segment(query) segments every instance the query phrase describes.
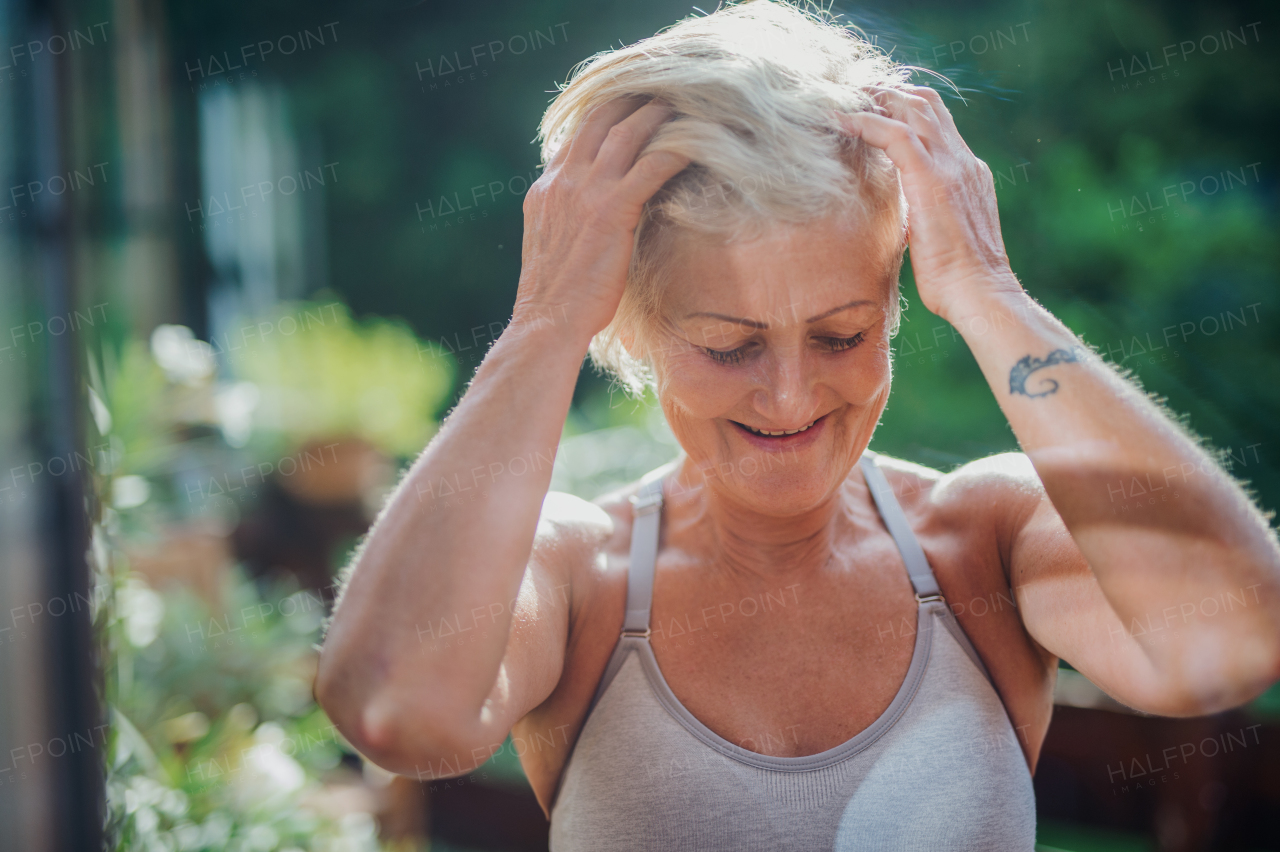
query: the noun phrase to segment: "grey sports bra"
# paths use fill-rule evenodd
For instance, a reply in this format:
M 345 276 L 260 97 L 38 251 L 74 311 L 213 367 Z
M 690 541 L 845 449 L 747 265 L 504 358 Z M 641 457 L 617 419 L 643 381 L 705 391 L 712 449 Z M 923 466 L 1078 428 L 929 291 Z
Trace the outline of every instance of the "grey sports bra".
M 551 848 L 557 852 L 584 850 L 903 850 L 1033 850 L 1036 814 L 1030 774 L 1012 725 L 981 661 L 943 599 L 932 570 L 875 458 L 869 451 L 859 463 L 878 510 L 904 561 L 918 602 L 915 644 L 907 675 L 889 707 L 870 726 L 847 741 L 821 753 L 796 757 L 767 756 L 735 745 L 708 729 L 683 706 L 668 686 L 649 643 L 649 619 L 661 513 L 663 468 L 646 477 L 635 499 L 625 623 L 559 785 L 551 813 Z

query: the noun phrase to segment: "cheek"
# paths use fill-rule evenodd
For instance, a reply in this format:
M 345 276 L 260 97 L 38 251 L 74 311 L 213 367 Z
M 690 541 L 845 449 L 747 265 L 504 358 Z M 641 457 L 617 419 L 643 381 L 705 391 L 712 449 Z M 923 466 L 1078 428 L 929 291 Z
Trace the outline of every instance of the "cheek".
M 668 415 L 697 420 L 709 420 L 720 416 L 740 402 L 753 385 L 745 371 L 726 368 L 716 363 L 699 351 L 684 351 L 669 357 L 659 366 L 658 377 L 659 396 Z
M 868 343 L 851 353 L 852 357 L 834 360 L 824 372 L 823 381 L 843 399 L 852 404 L 869 404 L 884 393 L 892 378 L 892 355 L 888 345 L 875 345 Z

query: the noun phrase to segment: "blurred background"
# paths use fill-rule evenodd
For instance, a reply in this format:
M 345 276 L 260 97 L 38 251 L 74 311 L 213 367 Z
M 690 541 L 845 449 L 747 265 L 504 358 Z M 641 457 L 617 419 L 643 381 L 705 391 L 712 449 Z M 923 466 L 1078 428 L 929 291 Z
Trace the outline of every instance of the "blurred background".
M 182 4 L 160 0 L 0 1 L 0 638 L 0 846 L 6 849 L 271 850 L 545 850 L 547 827 L 509 747 L 470 777 L 429 783 L 391 777 L 360 759 L 310 697 L 321 624 L 334 598 L 334 578 L 400 472 L 429 439 L 509 317 L 519 269 L 522 196 L 539 172 L 534 127 L 574 63 L 697 13 L 685 2 L 245 0 Z M 896 57 L 950 76 L 966 97 L 947 96 L 963 136 L 995 172 L 1008 254 L 1029 291 L 1206 437 L 1269 511 L 1280 504 L 1280 387 L 1276 153 L 1280 76 L 1274 4 L 1239 2 L 870 0 L 833 6 Z M 1280 691 L 1227 715 L 1167 721 L 1128 712 L 1066 667 L 1036 781 L 1042 850 L 1280 850 Z M 872 448 L 942 469 L 1017 446 L 962 339 L 916 300 L 908 264 L 895 389 Z M 555 467 L 554 487 L 590 498 L 675 456 L 676 446 L 651 400 L 630 399 L 584 368 Z

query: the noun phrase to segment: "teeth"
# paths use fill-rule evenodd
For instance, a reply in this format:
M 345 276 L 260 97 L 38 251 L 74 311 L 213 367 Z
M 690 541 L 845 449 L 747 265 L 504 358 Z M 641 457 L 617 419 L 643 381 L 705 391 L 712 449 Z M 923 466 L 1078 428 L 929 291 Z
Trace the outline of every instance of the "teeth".
M 816 423 L 816 420 L 799 429 L 782 431 L 770 431 L 758 429 L 748 426 L 745 427 L 754 433 L 765 436 L 783 436 L 797 434 L 806 430 Z

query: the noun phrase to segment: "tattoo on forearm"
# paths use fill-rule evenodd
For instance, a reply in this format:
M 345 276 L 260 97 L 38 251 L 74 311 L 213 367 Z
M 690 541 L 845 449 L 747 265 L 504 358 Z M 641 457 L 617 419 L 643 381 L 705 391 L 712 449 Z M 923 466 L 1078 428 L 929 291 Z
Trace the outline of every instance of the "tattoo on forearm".
M 1026 386 L 1027 380 L 1033 372 L 1056 364 L 1078 362 L 1079 349 L 1074 347 L 1070 349 L 1062 349 L 1052 350 L 1043 360 L 1027 354 L 1012 367 L 1010 374 L 1010 394 L 1022 394 L 1032 398 L 1048 396 L 1056 392 L 1059 387 L 1059 382 L 1049 378 L 1043 378 L 1043 383 L 1049 387 L 1040 392 L 1029 391 Z

